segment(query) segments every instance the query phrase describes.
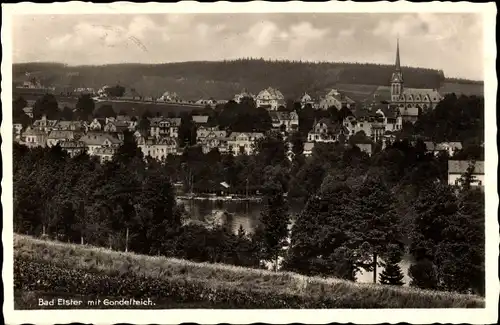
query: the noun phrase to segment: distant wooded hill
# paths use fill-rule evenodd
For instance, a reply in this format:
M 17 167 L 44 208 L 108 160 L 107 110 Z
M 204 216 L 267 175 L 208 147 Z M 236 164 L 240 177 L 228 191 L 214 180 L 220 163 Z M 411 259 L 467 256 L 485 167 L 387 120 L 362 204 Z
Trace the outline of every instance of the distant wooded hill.
M 319 63 L 292 61 L 273 61 L 250 59 L 242 59 L 231 61 L 209 62 L 191 62 L 156 64 L 116 64 L 97 66 L 71 66 L 55 63 L 25 63 L 13 65 L 13 83 L 21 83 L 32 76 L 38 78 L 44 86 L 53 86 L 61 92 L 80 87 L 91 87 L 97 90 L 104 85 L 114 85 L 119 84 L 128 88 L 133 88 L 144 96 L 161 96 L 165 91 L 176 92 L 182 99 L 193 100 L 204 98 L 229 99 L 244 89 L 254 93 L 270 86 L 279 89 L 287 98 L 294 99 L 298 98 L 305 92 L 317 97 L 325 94 L 328 89 L 333 88 L 343 89 L 360 97 L 367 95 L 379 86 L 387 86 L 394 68 L 392 65 L 363 64 L 359 63 Z M 446 79 L 443 71 L 423 68 L 403 67 L 406 87 L 419 88 L 434 88 L 439 89 L 445 86 L 451 91 L 469 94 L 482 94 L 483 82 L 458 79 Z M 29 72 L 30 77 L 25 74 Z

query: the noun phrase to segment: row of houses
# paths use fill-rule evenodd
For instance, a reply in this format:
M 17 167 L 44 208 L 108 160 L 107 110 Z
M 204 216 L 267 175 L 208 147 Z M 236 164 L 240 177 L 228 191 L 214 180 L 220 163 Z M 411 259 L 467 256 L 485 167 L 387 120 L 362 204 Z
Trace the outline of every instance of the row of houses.
M 94 154 L 95 150 L 101 147 L 107 148 L 111 146 L 104 143 L 105 137 L 101 136 L 96 138 L 95 134 L 104 134 L 115 137 L 118 141 L 108 140 L 116 145 L 126 131 L 133 132 L 137 140 L 144 148 L 143 153 L 157 159 L 162 159 L 171 154 L 179 153 L 178 141 L 181 118 L 154 117 L 149 119 L 149 129 L 139 131 L 137 118 L 119 115 L 115 118 L 94 118 L 91 122 L 81 121 L 65 121 L 49 120 L 45 117 L 36 121 L 22 133 L 22 125 L 14 125 L 15 138 L 31 147 L 40 146 L 52 146 L 65 141 L 83 141 L 78 138 L 88 134 L 93 134 L 95 138 L 83 137 L 85 146 L 90 154 Z M 304 152 L 306 156 L 311 153 L 315 142 L 348 142 L 359 147 L 363 151 L 371 155 L 377 142 L 382 142 L 382 147 L 396 139 L 394 133 L 402 129 L 402 118 L 398 108 L 390 104 L 380 104 L 366 109 L 356 109 L 340 123 L 327 118 L 323 118 L 314 122 L 312 128 L 307 135 L 307 141 L 304 147 Z M 231 132 L 209 124 L 209 117 L 205 115 L 193 115 L 192 119 L 197 128 L 197 142 L 205 153 L 217 147 L 221 153 L 231 153 L 235 155 L 243 153 L 250 155 L 253 153 L 255 141 L 263 137 L 265 133 L 253 132 L 244 133 L 238 132 Z M 299 117 L 296 112 L 270 111 L 273 130 L 281 132 L 285 135 L 298 130 L 299 126 Z M 453 151 L 461 149 L 461 143 L 434 144 L 429 142 L 425 144 L 429 150 L 438 153 L 446 150 L 451 156 Z M 78 148 L 82 149 L 82 144 L 66 144 L 71 152 L 78 152 Z M 110 150 L 106 150 L 102 154 L 109 154 Z
M 375 143 L 382 142 L 384 147 L 387 143 L 395 139 L 394 133 L 402 129 L 402 118 L 397 108 L 390 105 L 385 105 L 381 104 L 370 109 L 358 109 L 354 110 L 352 115 L 346 116 L 343 121 L 339 123 L 328 118 L 323 118 L 313 123 L 313 127 L 307 136 L 308 148 L 312 148 L 314 143 L 319 142 L 342 142 L 347 141 L 351 138 L 353 143 L 369 154 L 371 154 Z
M 318 99 L 319 100 L 313 99 L 310 95 L 306 93 L 300 98 L 298 100 L 303 108 L 307 105 L 311 105 L 312 108 L 325 110 L 331 107 L 335 107 L 339 110 L 345 107 L 351 109 L 355 108 L 355 101 L 344 94 L 339 92 L 337 89 L 331 89 L 325 96 Z M 240 104 L 243 98 L 252 98 L 256 103 L 257 107 L 262 107 L 272 111 L 280 110 L 279 108 L 286 105 L 285 97 L 279 90 L 271 87 L 268 87 L 255 95 L 245 90 L 240 93 L 235 95 L 233 100 Z

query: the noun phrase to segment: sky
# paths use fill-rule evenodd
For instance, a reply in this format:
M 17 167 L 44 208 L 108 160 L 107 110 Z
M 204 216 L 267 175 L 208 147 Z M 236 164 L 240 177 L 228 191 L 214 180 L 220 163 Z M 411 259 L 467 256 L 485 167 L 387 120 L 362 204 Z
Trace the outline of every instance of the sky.
M 395 59 L 396 41 L 399 35 L 402 66 L 409 66 L 442 69 L 446 76 L 479 80 L 483 80 L 483 27 L 481 14 L 457 13 L 448 14 L 438 13 L 383 14 L 367 13 L 290 13 L 248 14 L 244 13 L 226 14 L 190 14 L 52 15 L 15 15 L 13 22 L 13 62 L 57 62 L 75 65 L 118 63 L 161 63 L 191 61 L 214 61 L 226 59 L 249 58 L 283 59 L 309 61 L 352 62 L 394 64 Z

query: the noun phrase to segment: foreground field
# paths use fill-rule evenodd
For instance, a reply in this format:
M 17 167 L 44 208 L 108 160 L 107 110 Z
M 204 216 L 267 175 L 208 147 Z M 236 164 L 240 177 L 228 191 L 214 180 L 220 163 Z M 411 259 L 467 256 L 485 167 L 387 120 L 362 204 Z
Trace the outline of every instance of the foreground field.
M 378 285 L 362 284 L 331 278 L 308 277 L 286 272 L 281 273 L 215 264 L 197 263 L 176 259 L 138 255 L 112 251 L 106 249 L 38 240 L 28 236 L 14 235 L 14 261 L 15 309 L 64 308 L 60 306 L 39 306 L 38 300 L 52 297 L 70 299 L 91 300 L 106 297 L 110 299 L 151 299 L 154 303 L 150 308 L 355 308 L 484 308 L 484 300 L 475 296 Z M 82 305 L 78 307 L 64 306 L 68 308 L 90 308 Z M 117 307 L 104 307 L 99 308 L 121 308 Z

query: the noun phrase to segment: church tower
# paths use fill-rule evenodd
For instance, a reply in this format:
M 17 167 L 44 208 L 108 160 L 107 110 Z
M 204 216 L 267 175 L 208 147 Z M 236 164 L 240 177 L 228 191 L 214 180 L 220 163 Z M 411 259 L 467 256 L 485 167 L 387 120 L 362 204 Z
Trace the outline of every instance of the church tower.
M 396 59 L 395 66 L 395 70 L 392 75 L 391 80 L 391 101 L 394 102 L 398 101 L 401 94 L 402 94 L 403 90 L 403 75 L 401 69 L 400 63 L 399 46 L 399 39 L 398 37 L 397 44 Z

